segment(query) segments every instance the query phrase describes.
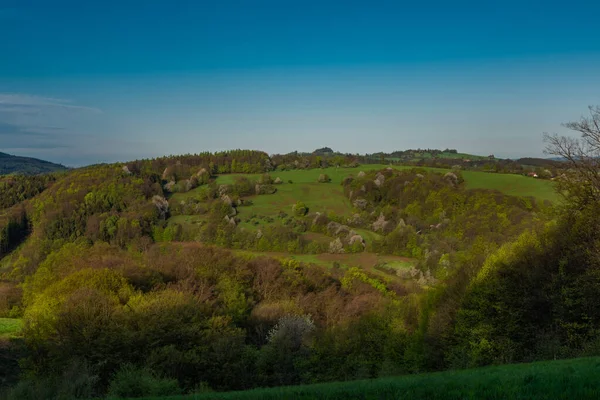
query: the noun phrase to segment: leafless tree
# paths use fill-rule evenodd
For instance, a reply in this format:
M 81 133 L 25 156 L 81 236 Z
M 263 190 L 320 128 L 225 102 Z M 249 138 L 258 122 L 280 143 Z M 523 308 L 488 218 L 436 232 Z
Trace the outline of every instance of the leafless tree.
M 589 106 L 589 116 L 582 116 L 579 121 L 562 124 L 567 128 L 581 134 L 581 138 L 576 138 L 544 133 L 544 140 L 546 144 L 545 153 L 563 158 L 569 165 L 569 171 L 559 181 L 559 190 L 571 200 L 581 206 L 585 206 L 591 202 L 600 202 L 600 106 Z

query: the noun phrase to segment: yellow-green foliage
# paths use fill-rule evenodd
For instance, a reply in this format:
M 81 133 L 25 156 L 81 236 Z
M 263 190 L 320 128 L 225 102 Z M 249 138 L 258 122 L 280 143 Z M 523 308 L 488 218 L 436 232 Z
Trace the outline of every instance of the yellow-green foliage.
M 542 250 L 538 234 L 530 231 L 522 233 L 514 242 L 508 243 L 504 245 L 494 253 L 488 257 L 475 278 L 471 284 L 477 284 L 485 280 L 490 278 L 492 274 L 496 273 L 504 265 L 508 265 L 525 256 L 534 256 Z
M 345 274 L 341 281 L 342 283 L 342 287 L 348 290 L 351 290 L 353 286 L 355 280 L 365 283 L 371 286 L 385 296 L 389 296 L 393 294 L 393 293 L 389 291 L 384 283 L 377 279 L 370 277 L 363 271 L 357 267 L 351 267 Z
M 120 272 L 107 269 L 93 269 L 89 268 L 77 271 L 63 279 L 51 284 L 40 293 L 30 297 L 30 304 L 27 308 L 24 317 L 29 329 L 35 330 L 41 335 L 51 334 L 53 328 L 62 305 L 76 292 L 86 290 L 91 290 L 99 292 L 115 304 L 125 304 L 133 293 L 133 289 Z

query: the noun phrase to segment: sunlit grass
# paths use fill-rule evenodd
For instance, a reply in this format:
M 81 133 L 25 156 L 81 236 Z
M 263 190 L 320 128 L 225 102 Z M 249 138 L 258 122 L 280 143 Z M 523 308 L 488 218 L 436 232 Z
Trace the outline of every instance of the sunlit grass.
M 20 331 L 22 329 L 23 323 L 21 319 L 5 318 L 0 318 L 0 338 L 4 338 L 16 336 Z

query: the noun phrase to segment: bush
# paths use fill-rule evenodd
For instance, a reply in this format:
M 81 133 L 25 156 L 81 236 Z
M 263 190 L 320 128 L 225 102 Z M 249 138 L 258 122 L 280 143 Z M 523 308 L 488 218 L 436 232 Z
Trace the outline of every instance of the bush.
M 321 183 L 327 183 L 331 181 L 331 178 L 326 174 L 320 174 L 319 179 L 318 177 L 318 182 Z
M 94 397 L 98 394 L 94 388 L 98 382 L 98 376 L 94 374 L 86 363 L 75 360 L 66 366 L 61 376 L 53 377 L 44 377 L 22 380 L 7 393 L 6 400 L 23 400 L 54 399 L 59 400 L 88 399 Z
M 292 210 L 295 216 L 300 217 L 302 217 L 306 215 L 308 211 L 308 208 L 303 202 L 299 201 L 297 203 L 293 205 Z
M 56 389 L 55 385 L 51 384 L 50 380 L 46 379 L 37 381 L 29 380 L 22 380 L 13 388 L 9 391 L 6 397 L 7 400 L 26 400 L 49 399 L 56 397 Z
M 115 398 L 129 397 L 162 396 L 175 395 L 181 393 L 177 380 L 168 378 L 159 378 L 151 371 L 144 368 L 140 368 L 130 364 L 126 364 L 115 374 L 109 386 L 108 395 Z

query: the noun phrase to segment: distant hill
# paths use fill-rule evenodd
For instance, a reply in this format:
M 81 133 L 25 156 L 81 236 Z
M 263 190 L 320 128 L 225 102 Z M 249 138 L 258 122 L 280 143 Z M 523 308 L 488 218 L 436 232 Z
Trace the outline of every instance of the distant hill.
M 554 168 L 563 166 L 564 162 L 559 158 L 539 158 L 527 157 L 525 158 L 521 158 L 516 160 L 517 163 L 530 166 L 546 168 Z
M 68 168 L 62 165 L 34 158 L 15 156 L 0 152 L 0 175 L 17 174 L 33 175 L 58 171 L 68 170 Z

